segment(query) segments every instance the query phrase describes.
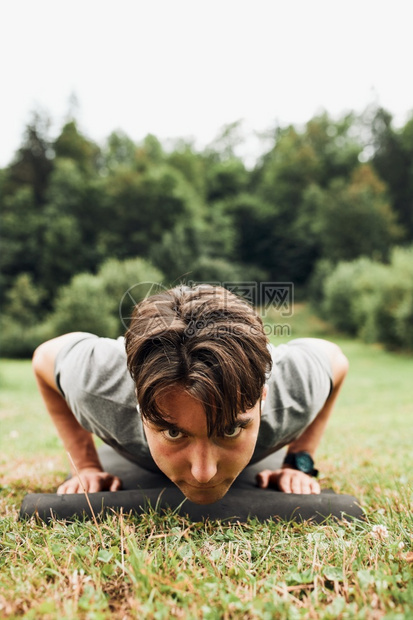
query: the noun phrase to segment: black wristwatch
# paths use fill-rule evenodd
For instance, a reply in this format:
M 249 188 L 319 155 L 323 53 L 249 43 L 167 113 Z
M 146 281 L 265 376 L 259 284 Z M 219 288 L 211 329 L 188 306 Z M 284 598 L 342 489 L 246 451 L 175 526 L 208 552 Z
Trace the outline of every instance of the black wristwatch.
M 302 451 L 300 452 L 287 454 L 284 460 L 283 465 L 287 465 L 292 468 L 303 472 L 311 476 L 316 477 L 318 476 L 318 470 L 314 468 L 314 460 L 308 452 Z

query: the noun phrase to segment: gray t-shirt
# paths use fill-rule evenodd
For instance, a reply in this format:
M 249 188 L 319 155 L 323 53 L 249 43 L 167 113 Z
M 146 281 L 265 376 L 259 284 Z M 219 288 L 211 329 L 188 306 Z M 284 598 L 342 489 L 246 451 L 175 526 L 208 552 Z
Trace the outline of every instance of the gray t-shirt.
M 77 333 L 58 353 L 55 365 L 56 383 L 78 421 L 84 428 L 93 433 L 128 459 L 147 469 L 158 471 L 150 453 L 146 439 L 141 418 L 136 407 L 135 387 L 126 366 L 126 355 L 123 338 L 116 339 L 101 338 L 88 333 Z M 267 381 L 268 393 L 262 415 L 258 439 L 251 463 L 257 462 L 286 445 L 302 434 L 319 412 L 329 395 L 332 387 L 332 369 L 327 357 L 312 339 L 297 339 L 276 347 L 269 345 L 273 362 L 273 368 Z

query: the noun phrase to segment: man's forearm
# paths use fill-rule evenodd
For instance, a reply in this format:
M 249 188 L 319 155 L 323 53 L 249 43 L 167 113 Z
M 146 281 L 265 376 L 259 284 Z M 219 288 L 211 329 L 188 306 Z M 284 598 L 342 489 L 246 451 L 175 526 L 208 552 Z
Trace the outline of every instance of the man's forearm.
M 338 347 L 334 344 L 330 354 L 330 360 L 332 368 L 332 374 L 333 388 L 329 397 L 316 417 L 303 433 L 295 440 L 289 444 L 288 453 L 294 453 L 304 451 L 308 452 L 313 457 L 320 442 L 332 412 L 348 371 L 348 360 Z M 324 341 L 318 341 L 320 346 L 326 347 L 328 351 L 332 344 Z
M 95 470 L 103 470 L 97 454 L 92 434 L 87 431 L 79 424 L 63 397 L 40 376 L 36 372 L 36 379 L 41 393 L 47 409 L 54 423 L 66 450 L 70 455 L 78 471 Z
M 303 451 L 307 452 L 313 457 L 323 435 L 340 390 L 342 385 L 342 381 L 340 384 L 335 386 L 325 404 L 311 424 L 306 429 L 298 438 L 289 444 L 288 449 L 288 453 L 294 453 Z
M 97 492 L 106 490 L 115 491 L 121 488 L 121 481 L 118 477 L 103 471 L 94 443 L 92 434 L 82 427 L 76 419 L 58 388 L 55 376 L 55 369 L 56 357 L 61 349 L 78 334 L 73 333 L 60 336 L 44 343 L 37 348 L 33 356 L 33 368 L 38 385 L 46 407 L 54 423 L 66 449 L 70 456 L 73 475 L 79 473 L 79 477 L 75 475 L 62 483 L 57 490 L 58 494 Z

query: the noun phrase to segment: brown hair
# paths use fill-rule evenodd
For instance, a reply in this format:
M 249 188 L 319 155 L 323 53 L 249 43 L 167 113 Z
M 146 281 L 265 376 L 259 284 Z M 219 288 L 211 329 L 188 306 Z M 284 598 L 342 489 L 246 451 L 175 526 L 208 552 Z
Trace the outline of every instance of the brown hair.
M 173 386 L 182 386 L 188 394 L 198 399 L 204 404 L 209 435 L 220 435 L 232 428 L 239 413 L 252 408 L 261 396 L 266 374 L 271 368 L 271 359 L 261 319 L 249 304 L 224 288 L 205 285 L 193 287 L 181 286 L 149 297 L 135 306 L 129 328 L 126 334 L 126 348 L 128 369 L 136 385 L 137 397 L 142 417 L 161 426 L 164 418 L 157 404 L 160 395 Z

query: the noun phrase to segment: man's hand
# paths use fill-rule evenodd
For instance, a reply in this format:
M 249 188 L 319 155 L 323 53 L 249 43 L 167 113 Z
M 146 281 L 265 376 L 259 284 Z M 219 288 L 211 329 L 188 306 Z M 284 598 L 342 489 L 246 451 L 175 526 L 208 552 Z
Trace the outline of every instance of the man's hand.
M 58 495 L 65 494 L 81 493 L 85 492 L 90 493 L 109 490 L 110 491 L 116 491 L 121 489 L 122 484 L 119 478 L 106 472 L 95 470 L 85 470 L 79 472 L 79 476 L 76 474 L 71 478 L 60 485 L 57 491 Z
M 274 471 L 268 470 L 264 470 L 258 474 L 256 478 L 258 486 L 261 488 L 267 488 L 272 487 L 277 489 L 286 493 L 303 494 L 320 494 L 320 486 L 316 479 L 298 470 L 288 467 L 284 467 Z

